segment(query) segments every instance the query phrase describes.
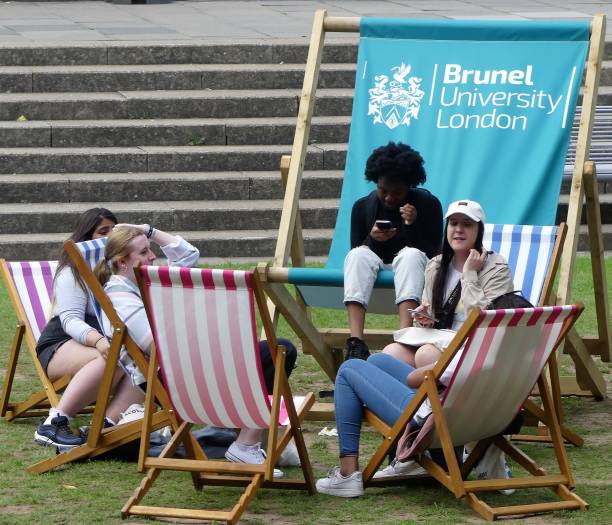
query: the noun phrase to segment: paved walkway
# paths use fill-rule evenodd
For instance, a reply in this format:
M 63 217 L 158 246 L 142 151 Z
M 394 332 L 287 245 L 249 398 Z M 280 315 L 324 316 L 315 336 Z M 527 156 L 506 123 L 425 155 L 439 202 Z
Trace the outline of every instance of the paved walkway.
M 323 8 L 335 16 L 382 16 L 444 18 L 538 18 L 582 18 L 600 12 L 612 18 L 612 3 L 608 0 L 407 0 L 305 0 L 199 1 L 173 1 L 156 5 L 121 5 L 98 1 L 58 2 L 0 2 L 0 45 L 20 44 L 54 41 L 58 42 L 135 41 L 202 41 L 258 41 L 270 39 L 282 39 L 309 38 L 314 10 Z M 612 42 L 612 21 L 607 28 L 607 40 Z M 352 34 L 334 34 L 334 38 L 355 38 Z

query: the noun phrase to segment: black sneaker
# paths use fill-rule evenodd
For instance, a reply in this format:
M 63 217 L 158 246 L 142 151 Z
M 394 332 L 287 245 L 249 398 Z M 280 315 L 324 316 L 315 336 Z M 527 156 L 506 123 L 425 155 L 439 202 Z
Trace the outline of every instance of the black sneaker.
M 367 346 L 363 340 L 357 337 L 349 337 L 346 342 L 346 351 L 345 360 L 354 359 L 358 359 L 367 360 L 370 354 L 370 352 Z
M 83 443 L 87 442 L 88 437 L 91 426 L 89 425 L 85 425 L 87 426 L 83 426 L 79 427 L 79 430 L 81 438 L 83 442 Z M 110 428 L 115 426 L 106 416 L 103 421 L 103 429 L 105 429 Z
M 43 420 L 35 432 L 34 439 L 39 445 L 48 446 L 56 446 L 60 452 L 64 452 L 78 446 L 82 445 L 83 441 L 81 437 L 74 434 L 69 425 L 68 418 L 64 416 L 56 416 L 51 420 L 50 424 L 44 424 Z

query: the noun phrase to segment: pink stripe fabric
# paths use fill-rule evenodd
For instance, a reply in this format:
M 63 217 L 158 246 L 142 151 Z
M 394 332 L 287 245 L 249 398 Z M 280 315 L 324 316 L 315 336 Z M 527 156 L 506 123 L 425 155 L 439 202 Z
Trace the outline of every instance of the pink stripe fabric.
M 230 427 L 266 428 L 269 424 L 270 407 L 262 376 L 257 343 L 253 294 L 248 273 L 223 270 L 154 267 L 143 267 L 150 310 L 154 319 L 153 329 L 163 377 L 173 405 L 180 417 L 187 421 Z
M 443 397 L 443 406 L 451 434 L 456 445 L 497 434 L 510 422 L 533 387 L 560 334 L 563 324 L 577 309 L 572 306 L 556 306 L 542 308 L 487 311 L 482 313 L 465 346 L 461 360 Z

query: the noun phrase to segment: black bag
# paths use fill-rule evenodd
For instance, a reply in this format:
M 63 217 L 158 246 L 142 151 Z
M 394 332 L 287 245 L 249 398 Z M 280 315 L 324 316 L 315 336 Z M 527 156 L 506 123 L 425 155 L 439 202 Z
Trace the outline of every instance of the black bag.
M 516 290 L 504 294 L 494 299 L 486 308 L 487 310 L 498 309 L 532 308 L 534 307 L 522 294 L 521 290 Z

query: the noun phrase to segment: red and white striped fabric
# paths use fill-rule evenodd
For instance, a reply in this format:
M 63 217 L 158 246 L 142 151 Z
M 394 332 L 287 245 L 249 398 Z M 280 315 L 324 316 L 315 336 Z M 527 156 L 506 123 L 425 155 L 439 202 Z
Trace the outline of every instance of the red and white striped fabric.
M 458 365 L 443 396 L 442 404 L 454 445 L 459 445 L 498 434 L 503 431 L 515 416 L 531 391 L 556 344 L 565 321 L 576 314 L 576 306 L 570 305 L 521 309 L 495 310 L 483 311 L 465 346 Z M 440 446 L 436 435 L 433 446 Z
M 49 319 L 52 296 L 53 278 L 57 265 L 57 261 L 24 261 L 20 262 L 6 262 L 20 301 L 25 312 L 26 317 L 25 321 L 29 324 L 35 344 Z
M 262 373 L 257 341 L 253 291 L 250 273 L 242 271 L 143 266 L 142 271 L 145 283 L 147 300 L 152 318 L 152 328 L 164 382 L 175 410 L 183 420 L 194 423 L 207 423 L 217 426 L 239 428 L 267 428 L 270 423 L 270 403 Z

